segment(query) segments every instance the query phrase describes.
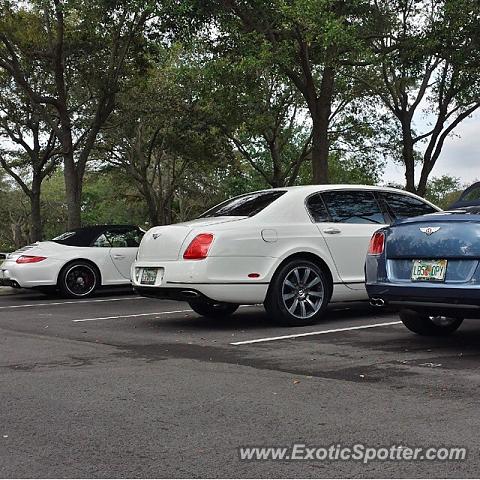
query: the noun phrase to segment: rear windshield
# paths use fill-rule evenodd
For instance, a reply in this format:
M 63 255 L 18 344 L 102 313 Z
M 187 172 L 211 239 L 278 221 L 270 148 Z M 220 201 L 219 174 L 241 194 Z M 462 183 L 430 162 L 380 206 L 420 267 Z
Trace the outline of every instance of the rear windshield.
M 91 232 L 80 230 L 76 231 L 72 231 L 64 233 L 52 239 L 55 242 L 63 245 L 72 246 L 87 246 L 90 244 L 92 235 Z
M 257 192 L 230 199 L 214 207 L 203 214 L 200 218 L 230 216 L 243 216 L 250 217 L 258 213 L 284 194 L 287 191 L 271 191 L 267 192 Z
M 420 216 L 437 212 L 438 210 L 434 208 L 430 205 L 416 198 L 402 194 L 387 192 L 380 192 L 379 195 L 386 203 L 390 215 L 397 219 Z

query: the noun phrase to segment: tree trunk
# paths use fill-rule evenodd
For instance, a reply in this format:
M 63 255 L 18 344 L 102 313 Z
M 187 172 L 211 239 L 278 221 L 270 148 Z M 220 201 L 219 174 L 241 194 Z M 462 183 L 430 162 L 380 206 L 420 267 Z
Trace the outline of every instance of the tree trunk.
M 150 225 L 151 227 L 160 225 L 161 223 L 159 216 L 159 211 L 155 194 L 151 191 L 152 188 L 146 179 L 141 183 L 141 186 L 139 190 L 143 197 L 147 205 L 148 214 Z
M 421 173 L 420 179 L 416 191 L 417 194 L 423 197 L 426 193 L 427 185 L 428 178 L 430 174 L 432 169 L 428 163 L 424 163 Z M 424 161 L 425 162 L 425 158 Z
M 73 229 L 81 226 L 81 185 L 79 183 L 72 155 L 71 161 L 70 158 L 64 162 L 64 172 L 65 188 L 67 207 L 67 217 L 68 229 Z
M 162 217 L 162 224 L 165 225 L 169 225 L 172 223 L 173 219 L 173 197 L 169 195 L 169 196 L 166 197 L 162 203 L 161 215 Z
M 65 124 L 62 129 L 63 133 L 63 138 L 61 138 L 61 142 L 64 153 L 63 155 L 64 165 L 64 178 L 67 207 L 67 219 L 68 229 L 73 229 L 81 227 L 81 204 L 82 182 L 79 180 L 77 170 L 75 163 L 72 138 L 69 119 L 65 119 Z
M 34 174 L 30 198 L 31 210 L 31 230 L 30 234 L 32 242 L 41 241 L 43 238 L 43 231 L 41 209 L 41 179 L 36 177 L 35 172 Z
M 161 222 L 158 217 L 159 217 L 156 206 L 152 204 L 153 203 L 147 201 L 148 213 L 150 224 L 151 227 L 161 225 Z
M 314 111 L 311 110 L 313 127 L 312 128 L 312 179 L 314 184 L 324 184 L 329 183 L 328 163 L 329 149 L 329 141 L 328 137 L 329 123 L 333 98 L 334 78 L 334 72 L 333 68 L 327 66 L 324 70 L 318 98 L 316 102 Z
M 414 146 L 411 129 L 411 123 L 406 119 L 402 119 L 402 159 L 405 165 L 406 190 L 413 193 L 416 193 L 415 180 L 415 163 Z
M 62 101 L 61 105 L 58 109 L 59 113 L 61 126 L 59 140 L 61 144 L 63 152 L 64 176 L 65 189 L 67 208 L 67 222 L 69 230 L 81 227 L 81 196 L 82 182 L 83 178 L 79 179 L 74 156 L 74 148 L 72 136 L 72 127 L 66 101 L 66 94 L 61 95 Z
M 266 137 L 272 161 L 272 173 L 271 177 L 267 180 L 272 188 L 276 188 L 284 186 L 285 180 L 284 175 L 282 169 L 281 154 L 279 150 L 278 140 L 275 135 L 271 140 Z
M 12 226 L 12 234 L 15 248 L 17 249 L 20 248 L 25 245 L 22 234 L 21 227 L 20 223 L 17 220 Z
M 328 155 L 329 149 L 327 131 L 328 129 L 322 121 L 317 118 L 312 118 L 313 122 L 312 145 L 312 184 L 326 184 L 329 182 L 328 169 Z

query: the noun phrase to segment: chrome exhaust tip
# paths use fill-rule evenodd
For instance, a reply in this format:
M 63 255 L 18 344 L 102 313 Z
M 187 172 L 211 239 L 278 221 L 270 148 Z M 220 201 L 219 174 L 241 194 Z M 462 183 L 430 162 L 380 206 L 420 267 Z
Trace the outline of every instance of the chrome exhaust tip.
M 370 301 L 370 305 L 376 307 L 382 307 L 385 305 L 385 301 L 381 298 L 371 298 Z
M 200 296 L 201 295 L 197 292 L 192 290 L 182 290 L 181 293 L 182 296 L 188 298 L 199 298 Z

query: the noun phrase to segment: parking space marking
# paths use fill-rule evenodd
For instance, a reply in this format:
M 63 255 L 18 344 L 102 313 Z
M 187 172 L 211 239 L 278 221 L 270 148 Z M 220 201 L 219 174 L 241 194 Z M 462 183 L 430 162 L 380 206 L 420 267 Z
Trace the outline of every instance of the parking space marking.
M 73 323 L 82 322 L 97 321 L 106 320 L 126 318 L 132 318 L 148 316 L 161 315 L 169 314 L 186 313 L 190 313 L 194 311 L 190 309 L 185 309 L 187 310 L 167 311 L 136 314 L 120 315 L 116 316 L 102 317 L 98 317 L 72 320 Z
M 383 323 L 366 325 L 334 329 L 319 331 L 296 334 L 273 337 L 262 338 L 258 339 L 244 341 L 234 342 L 229 344 L 235 346 L 258 343 L 274 341 L 303 337 L 319 335 L 333 333 L 365 329 L 386 326 L 390 326 L 399 324 L 403 323 L 400 321 L 396 321 L 392 322 L 387 322 Z
M 79 322 L 96 321 L 115 319 L 126 318 L 133 318 L 146 316 L 159 315 L 171 314 L 184 313 L 191 313 L 195 312 L 191 309 L 186 309 L 184 310 L 170 311 L 154 312 L 150 313 L 134 314 L 122 315 L 103 317 L 95 317 L 91 318 L 71 320 L 75 323 Z M 240 308 L 247 308 L 256 307 L 256 305 L 241 305 Z
M 106 302 L 120 301 L 127 300 L 138 300 L 144 297 L 135 296 L 133 297 L 126 297 L 106 299 L 88 300 L 84 300 L 56 302 L 46 303 L 28 304 L 14 305 L 0 306 L 0 309 L 10 309 L 31 307 L 48 306 L 53 306 L 69 304 L 97 303 Z

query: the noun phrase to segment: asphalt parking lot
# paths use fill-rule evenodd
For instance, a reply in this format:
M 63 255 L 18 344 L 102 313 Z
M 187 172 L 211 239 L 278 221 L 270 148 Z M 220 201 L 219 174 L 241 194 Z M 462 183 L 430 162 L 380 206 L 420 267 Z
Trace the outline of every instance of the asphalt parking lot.
M 455 477 L 477 477 L 480 466 L 478 451 L 480 368 L 480 322 L 469 321 L 451 338 L 434 339 L 415 336 L 397 323 L 397 316 L 358 303 L 331 308 L 324 322 L 311 327 L 278 328 L 259 307 L 243 307 L 232 317 L 216 321 L 204 320 L 189 310 L 187 304 L 138 298 L 129 291 L 107 292 L 88 300 L 72 301 L 28 293 L 0 296 L 0 477 Z M 238 456 L 238 447 L 248 445 L 284 446 L 299 442 L 314 446 L 366 444 L 372 446 L 466 446 L 470 454 L 464 462 L 373 462 L 366 465 L 352 461 L 263 461 L 241 462 Z

